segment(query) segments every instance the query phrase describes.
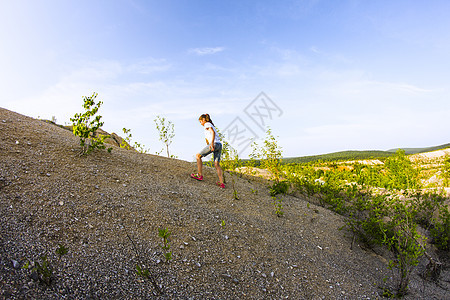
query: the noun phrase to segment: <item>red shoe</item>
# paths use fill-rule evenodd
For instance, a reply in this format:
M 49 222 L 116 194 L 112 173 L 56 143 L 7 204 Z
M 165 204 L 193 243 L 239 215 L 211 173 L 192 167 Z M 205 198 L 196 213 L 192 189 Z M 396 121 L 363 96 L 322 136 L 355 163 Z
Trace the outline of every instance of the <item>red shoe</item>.
M 225 187 L 224 183 L 222 183 L 216 182 L 216 185 L 223 189 L 225 188 Z
M 203 176 L 198 174 L 199 173 L 194 174 L 193 172 L 190 176 L 195 179 L 201 181 L 203 180 Z

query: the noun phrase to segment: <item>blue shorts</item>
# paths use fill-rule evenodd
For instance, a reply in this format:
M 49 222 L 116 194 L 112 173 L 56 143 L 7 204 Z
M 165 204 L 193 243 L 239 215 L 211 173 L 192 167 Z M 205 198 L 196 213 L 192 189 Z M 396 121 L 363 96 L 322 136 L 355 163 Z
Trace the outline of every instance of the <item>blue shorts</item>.
M 221 155 L 222 145 L 221 143 L 214 143 L 214 152 L 212 151 L 211 150 L 209 145 L 202 149 L 199 153 L 202 156 L 200 157 L 204 157 L 212 153 L 213 153 L 214 157 L 214 161 L 220 162 Z

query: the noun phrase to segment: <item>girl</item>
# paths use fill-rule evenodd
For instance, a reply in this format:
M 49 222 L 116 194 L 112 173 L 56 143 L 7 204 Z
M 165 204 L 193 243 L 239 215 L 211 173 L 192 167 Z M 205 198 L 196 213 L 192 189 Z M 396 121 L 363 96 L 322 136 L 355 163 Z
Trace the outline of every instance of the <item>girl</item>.
M 209 115 L 210 114 L 202 114 L 199 118 L 199 123 L 205 128 L 204 132 L 206 141 L 208 145 L 196 155 L 198 172 L 197 174 L 192 173 L 191 177 L 198 180 L 203 180 L 202 171 L 203 162 L 202 164 L 202 158 L 212 153 L 213 153 L 214 157 L 214 165 L 218 174 L 219 182 L 215 183 L 221 188 L 225 188 L 223 180 L 223 173 L 222 169 L 220 165 L 220 161 L 222 146 L 219 136 Z

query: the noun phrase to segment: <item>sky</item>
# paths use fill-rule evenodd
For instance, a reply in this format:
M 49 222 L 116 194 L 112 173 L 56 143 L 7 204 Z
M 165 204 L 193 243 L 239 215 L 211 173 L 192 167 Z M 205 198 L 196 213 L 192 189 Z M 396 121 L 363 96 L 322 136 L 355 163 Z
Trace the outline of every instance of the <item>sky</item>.
M 154 120 L 160 116 L 173 123 L 175 136 L 169 148 L 172 155 L 189 162 L 205 146 L 203 130 L 197 119 L 201 114 L 209 113 L 214 123 L 243 158 L 249 157 L 251 140 L 261 144 L 269 127 L 277 140 L 285 158 L 350 150 L 386 150 L 399 147 L 424 147 L 450 143 L 450 0 L 397 0 L 393 1 L 323 0 L 246 1 L 182 0 L 153 1 L 137 0 L 0 0 L 0 107 L 35 118 L 56 119 L 59 124 L 68 125 L 72 116 L 83 111 L 83 96 L 90 96 L 95 92 L 103 103 L 98 113 L 104 122 L 103 130 L 120 134 L 123 128 L 131 129 L 132 143 L 137 142 L 156 153 L 163 149 Z

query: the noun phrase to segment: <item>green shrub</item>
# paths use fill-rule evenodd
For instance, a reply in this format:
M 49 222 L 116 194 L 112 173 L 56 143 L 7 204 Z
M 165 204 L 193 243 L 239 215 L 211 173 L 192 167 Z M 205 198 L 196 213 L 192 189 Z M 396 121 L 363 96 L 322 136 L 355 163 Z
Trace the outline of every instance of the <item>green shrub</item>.
M 275 209 L 275 213 L 277 216 L 278 217 L 282 217 L 284 214 L 282 203 L 282 198 L 277 196 L 274 196 L 272 197 L 273 201 L 272 205 L 273 204 Z
M 444 186 L 449 186 L 450 180 L 450 157 L 447 155 L 444 160 L 444 162 L 441 169 L 441 173 L 444 180 Z
M 433 243 L 440 249 L 446 251 L 450 250 L 450 214 L 447 206 L 441 206 L 439 209 L 439 217 L 434 220 L 433 228 L 430 231 L 433 238 Z
M 285 180 L 284 181 L 274 182 L 272 186 L 270 186 L 270 195 L 273 197 L 279 194 L 285 194 L 288 192 L 290 185 L 289 181 Z
M 419 234 L 415 220 L 418 213 L 417 207 L 412 204 L 410 200 L 405 200 L 396 195 L 380 195 L 369 198 L 362 197 L 354 201 L 350 207 L 351 211 L 347 224 L 351 230 L 357 234 L 369 245 L 385 245 L 394 255 L 395 259 L 391 260 L 388 267 L 394 270 L 398 270 L 399 280 L 397 287 L 397 295 L 402 296 L 407 293 L 411 272 L 418 263 L 420 257 L 426 252 L 421 241 L 425 241 L 425 237 Z
M 420 187 L 419 180 L 419 171 L 413 167 L 411 162 L 405 155 L 405 151 L 400 149 L 396 153 L 396 155 L 388 158 L 385 163 L 388 178 L 390 179 L 388 182 L 387 187 L 400 190 L 412 189 Z

